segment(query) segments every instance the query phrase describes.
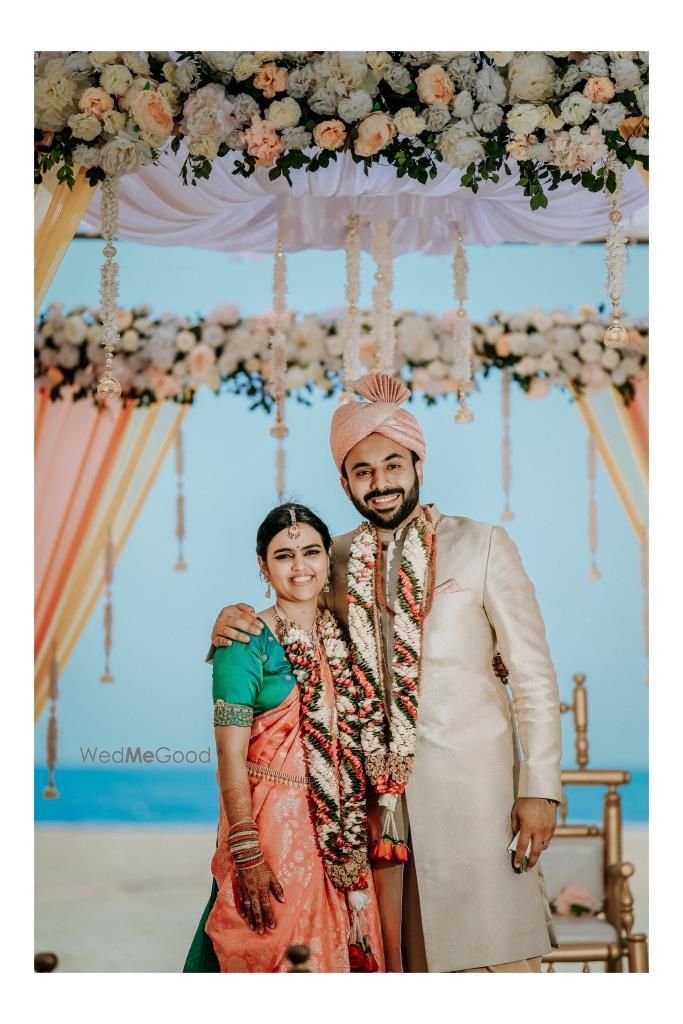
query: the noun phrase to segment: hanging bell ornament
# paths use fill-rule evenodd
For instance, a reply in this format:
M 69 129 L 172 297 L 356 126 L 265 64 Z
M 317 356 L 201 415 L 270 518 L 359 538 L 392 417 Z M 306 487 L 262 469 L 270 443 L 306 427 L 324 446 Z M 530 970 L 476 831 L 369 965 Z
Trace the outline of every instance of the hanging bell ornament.
M 606 330 L 604 336 L 604 343 L 606 347 L 616 349 L 625 347 L 628 342 L 628 331 L 620 322 L 617 314 L 615 314 L 609 326 Z
M 475 419 L 467 404 L 464 390 L 460 390 L 458 393 L 459 407 L 454 417 L 454 423 L 471 423 Z
M 105 401 L 109 399 L 121 397 L 121 386 L 118 380 L 112 376 L 106 374 L 98 381 L 97 392 L 97 396 L 99 400 Z

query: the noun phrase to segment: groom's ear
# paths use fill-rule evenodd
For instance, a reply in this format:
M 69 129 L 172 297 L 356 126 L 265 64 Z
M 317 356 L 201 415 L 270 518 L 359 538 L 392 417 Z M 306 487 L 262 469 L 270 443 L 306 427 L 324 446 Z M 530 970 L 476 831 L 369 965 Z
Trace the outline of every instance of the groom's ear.
M 340 482 L 343 489 L 347 497 L 351 497 L 351 494 L 348 480 L 345 475 L 340 475 Z
M 418 482 L 421 487 L 423 484 L 423 480 L 424 464 L 422 460 L 418 459 L 415 464 L 415 468 Z

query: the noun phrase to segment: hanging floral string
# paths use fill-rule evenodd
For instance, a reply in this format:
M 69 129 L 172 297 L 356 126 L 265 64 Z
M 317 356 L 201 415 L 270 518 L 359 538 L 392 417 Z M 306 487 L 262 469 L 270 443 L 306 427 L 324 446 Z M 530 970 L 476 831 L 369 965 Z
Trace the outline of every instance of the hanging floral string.
M 392 301 L 393 277 L 393 247 L 389 226 L 386 222 L 379 222 L 373 225 L 373 252 L 376 264 L 375 285 L 373 292 L 373 314 L 374 330 L 377 343 L 377 351 L 376 368 L 381 372 L 394 374 L 396 357 L 396 338 L 394 316 Z
M 505 501 L 504 508 L 500 517 L 502 521 L 509 521 L 514 518 L 510 505 L 511 475 L 511 468 L 510 405 L 510 374 L 507 368 L 502 372 L 501 391 L 501 407 L 503 423 L 502 452 L 502 482 Z
M 104 576 L 105 586 L 104 629 L 105 668 L 100 678 L 101 683 L 109 683 L 114 681 L 110 669 L 110 656 L 112 645 L 112 628 L 113 620 L 112 589 L 114 566 L 114 549 L 110 527 L 108 533 L 104 554 L 105 568 Z
M 97 394 L 100 400 L 119 397 L 121 393 L 121 385 L 112 372 L 114 350 L 119 338 L 117 327 L 118 274 L 119 268 L 115 260 L 117 251 L 113 243 L 118 227 L 119 204 L 118 199 L 118 177 L 107 176 L 102 183 L 101 211 L 102 215 L 102 235 L 105 241 L 103 252 L 105 258 L 101 270 L 100 286 L 101 316 L 103 328 L 102 336 L 105 354 L 105 373 L 98 383 Z
M 288 434 L 285 418 L 284 406 L 285 400 L 285 377 L 287 365 L 286 336 L 284 332 L 284 319 L 286 311 L 286 266 L 283 241 L 279 236 L 274 260 L 273 293 L 274 324 L 271 333 L 271 343 L 270 347 L 272 366 L 271 393 L 275 403 L 275 422 L 269 434 L 278 440 L 283 440 Z
M 591 553 L 591 568 L 588 574 L 589 581 L 596 581 L 602 577 L 597 565 L 598 531 L 598 514 L 596 496 L 596 478 L 597 468 L 596 449 L 594 440 L 591 435 L 588 439 L 587 452 L 587 464 L 589 488 L 588 533 L 589 544 Z
M 353 382 L 361 376 L 362 370 L 360 362 L 360 322 L 358 305 L 360 293 L 360 239 L 358 230 L 359 218 L 355 213 L 349 216 L 345 247 L 346 261 L 346 274 L 345 289 L 346 311 L 342 326 L 343 354 L 343 381 L 344 387 L 339 403 L 354 401 Z
M 609 218 L 610 223 L 606 240 L 607 291 L 612 304 L 612 319 L 604 335 L 604 343 L 608 348 L 622 348 L 628 344 L 628 332 L 621 322 L 620 300 L 623 292 L 623 276 L 626 263 L 628 238 L 621 226 L 623 218 L 619 208 L 624 193 L 624 167 L 611 152 L 607 159 L 608 176 L 613 175 L 616 183 L 615 190 L 607 195 L 610 209 Z
M 281 441 L 276 452 L 276 489 L 279 503 L 283 504 L 286 487 L 286 453 L 284 445 Z
M 54 799 L 59 798 L 60 794 L 56 787 L 54 776 L 57 760 L 57 748 L 58 732 L 56 708 L 57 707 L 59 670 L 55 646 L 53 646 L 49 677 L 49 699 L 51 703 L 47 728 L 46 747 L 48 774 L 48 781 L 43 791 L 43 798 L 48 799 Z
M 465 309 L 464 304 L 468 297 L 468 266 L 463 243 L 463 237 L 458 224 L 455 224 L 456 240 L 453 262 L 454 295 L 459 304 L 454 320 L 452 337 L 453 341 L 452 372 L 457 383 L 459 407 L 454 419 L 456 423 L 468 423 L 473 421 L 473 415 L 466 402 L 466 394 L 471 389 L 472 375 L 472 328 Z
M 185 536 L 185 501 L 183 489 L 184 463 L 184 453 L 182 431 L 178 426 L 175 442 L 175 466 L 177 482 L 176 511 L 176 537 L 178 541 L 178 559 L 175 565 L 175 571 L 183 571 L 188 567 L 183 554 L 183 544 Z

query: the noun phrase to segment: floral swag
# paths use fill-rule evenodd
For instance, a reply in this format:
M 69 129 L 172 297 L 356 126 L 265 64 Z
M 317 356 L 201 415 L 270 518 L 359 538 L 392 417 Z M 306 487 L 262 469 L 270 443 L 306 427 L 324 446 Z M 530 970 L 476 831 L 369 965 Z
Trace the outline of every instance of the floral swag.
M 274 320 L 273 314 L 242 319 L 237 307 L 227 304 L 217 307 L 208 317 L 192 321 L 169 313 L 153 318 L 149 307 L 117 311 L 117 325 L 122 337 L 112 365 L 124 398 L 143 405 L 166 400 L 190 404 L 200 387 L 243 395 L 251 399 L 251 406 L 272 410 L 270 345 Z M 472 324 L 473 366 L 475 377 L 486 377 L 493 368 L 509 368 L 512 378 L 530 398 L 543 398 L 554 385 L 577 393 L 613 386 L 627 405 L 633 397 L 636 381 L 647 372 L 649 334 L 646 320 L 621 321 L 628 332 L 628 346 L 618 350 L 606 347 L 602 341 L 607 322 L 598 310 L 584 306 L 574 315 L 561 310 L 548 313 L 533 307 L 514 314 L 495 312 L 487 322 Z M 39 317 L 36 329 L 34 366 L 35 386 L 56 401 L 70 391 L 76 400 L 96 397 L 97 381 L 104 367 L 100 310 L 79 307 L 68 312 L 55 303 Z M 287 359 L 285 393 L 307 404 L 316 390 L 329 398 L 342 390 L 343 340 L 341 320 L 332 314 L 297 318 L 289 311 L 284 319 Z M 397 350 L 404 380 L 413 391 L 420 391 L 429 404 L 458 390 L 450 357 L 454 312 L 438 316 L 408 312 L 396 313 Z M 360 313 L 360 360 L 367 369 L 373 369 L 379 352 L 370 313 Z
M 52 169 L 71 187 L 79 164 L 93 187 L 107 175 L 127 174 L 184 144 L 181 174 L 185 183 L 210 176 L 214 160 L 232 154 L 233 173 L 249 177 L 257 167 L 268 167 L 271 180 L 283 176 L 291 184 L 291 170 L 303 168 L 312 173 L 346 151 L 366 169 L 381 160 L 422 183 L 436 176 L 438 162 L 463 170 L 462 185 L 476 192 L 481 182 L 512 173 L 508 160 L 519 163 L 519 183 L 534 209 L 547 206 L 547 193 L 565 179 L 593 191 L 617 189 L 615 167 L 648 166 L 648 52 L 613 52 L 431 52 L 155 52 L 38 52 L 35 67 L 35 179 Z

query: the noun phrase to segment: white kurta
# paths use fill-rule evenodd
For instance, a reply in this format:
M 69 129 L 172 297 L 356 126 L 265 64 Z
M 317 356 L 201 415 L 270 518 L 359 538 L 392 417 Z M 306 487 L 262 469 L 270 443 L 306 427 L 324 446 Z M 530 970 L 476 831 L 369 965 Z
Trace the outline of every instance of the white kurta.
M 515 546 L 504 529 L 460 517 L 444 516 L 432 505 L 437 537 L 436 591 L 431 612 L 426 620 L 414 770 L 406 791 L 427 961 L 430 971 L 454 971 L 540 956 L 550 950 L 552 937 L 542 876 L 537 867 L 519 876 L 513 871 L 507 847 L 512 837 L 510 814 L 516 796 L 561 799 L 561 734 L 558 690 L 538 603 Z M 336 614 L 346 622 L 346 565 L 353 532 L 334 539 L 333 597 Z M 491 666 L 497 644 L 508 669 L 512 702 Z M 519 764 L 514 719 L 522 749 Z

